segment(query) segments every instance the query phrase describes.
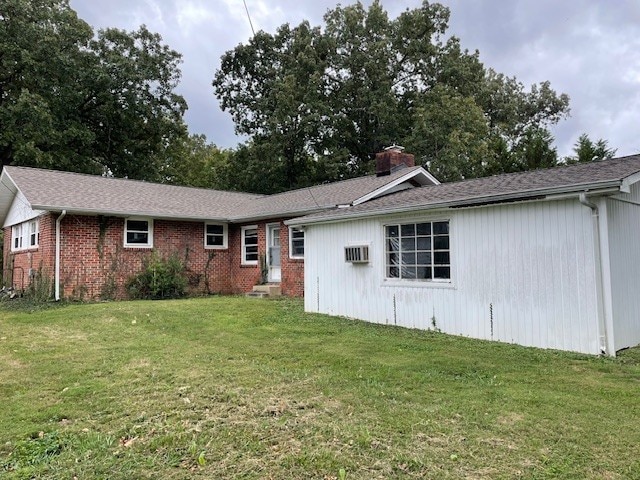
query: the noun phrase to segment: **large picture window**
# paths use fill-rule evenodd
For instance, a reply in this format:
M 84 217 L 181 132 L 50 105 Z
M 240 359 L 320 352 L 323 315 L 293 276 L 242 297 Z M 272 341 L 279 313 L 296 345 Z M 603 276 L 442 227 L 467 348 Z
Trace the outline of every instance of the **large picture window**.
M 224 224 L 205 224 L 205 248 L 212 249 L 223 249 L 227 248 L 227 226 Z
M 289 254 L 290 258 L 304 258 L 304 232 L 302 229 L 291 227 L 290 230 L 290 237 Z
M 258 261 L 258 231 L 257 226 L 247 226 L 242 228 L 242 264 L 249 265 L 257 265 Z
M 451 277 L 449 230 L 449 221 L 439 221 L 435 222 L 426 222 L 385 225 L 385 262 L 386 278 L 422 281 L 449 281 Z
M 149 248 L 153 247 L 153 220 L 149 219 L 136 219 L 133 218 L 129 219 L 125 219 L 125 234 L 124 243 L 125 247 Z

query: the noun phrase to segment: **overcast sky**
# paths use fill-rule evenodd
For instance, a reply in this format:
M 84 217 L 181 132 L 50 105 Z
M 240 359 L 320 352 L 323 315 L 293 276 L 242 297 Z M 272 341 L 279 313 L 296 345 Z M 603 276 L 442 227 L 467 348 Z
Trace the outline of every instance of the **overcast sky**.
M 560 156 L 570 154 L 577 137 L 585 131 L 594 140 L 601 138 L 608 140 L 619 156 L 640 153 L 640 0 L 442 0 L 451 10 L 449 34 L 457 35 L 466 49 L 479 50 L 483 63 L 528 85 L 549 79 L 556 92 L 570 95 L 571 117 L 560 122 L 553 130 Z M 162 34 L 165 43 L 183 55 L 182 81 L 178 90 L 189 104 L 186 120 L 192 133 L 204 133 L 210 141 L 221 147 L 234 147 L 243 140 L 236 137 L 230 115 L 220 110 L 211 85 L 215 70 L 219 67 L 221 54 L 252 37 L 243 0 L 71 0 L 71 5 L 85 21 L 97 28 L 113 27 L 132 30 L 144 23 L 152 31 Z M 306 18 L 313 25 L 321 25 L 324 12 L 337 5 L 331 0 L 246 0 L 254 27 L 272 33 L 283 23 L 296 25 Z M 418 0 L 383 0 L 382 4 L 393 19 L 406 8 L 415 8 L 422 3 Z

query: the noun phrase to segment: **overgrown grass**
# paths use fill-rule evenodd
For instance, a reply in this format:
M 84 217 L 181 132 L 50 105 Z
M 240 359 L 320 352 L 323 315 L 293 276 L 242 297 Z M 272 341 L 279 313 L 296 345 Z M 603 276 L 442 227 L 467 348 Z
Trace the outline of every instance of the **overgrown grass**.
M 0 476 L 16 478 L 175 478 L 337 478 L 343 468 L 347 479 L 396 478 L 558 478 L 595 479 L 640 478 L 640 350 L 625 351 L 616 359 L 595 358 L 471 340 L 302 313 L 301 303 L 226 297 L 154 302 L 147 301 L 67 306 L 32 313 L 0 309 Z

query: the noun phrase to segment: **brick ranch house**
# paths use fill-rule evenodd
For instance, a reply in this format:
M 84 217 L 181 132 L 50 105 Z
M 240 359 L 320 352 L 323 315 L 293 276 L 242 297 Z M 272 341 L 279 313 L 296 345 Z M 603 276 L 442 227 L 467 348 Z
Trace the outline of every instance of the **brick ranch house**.
M 262 195 L 175 186 L 33 168 L 6 166 L 0 177 L 0 222 L 4 230 L 4 282 L 24 290 L 38 273 L 53 281 L 55 298 L 90 299 L 124 298 L 126 281 L 141 270 L 145 259 L 154 252 L 163 258 L 177 254 L 186 267 L 190 293 L 247 293 L 266 276 L 269 282 L 280 285 L 283 295 L 302 297 L 304 292 L 304 262 L 305 234 L 303 228 L 287 227 L 284 222 L 292 218 L 336 208 L 356 205 L 387 194 L 410 188 L 439 184 L 437 180 L 421 167 L 415 167 L 414 156 L 393 147 L 377 155 L 377 174 L 271 195 Z

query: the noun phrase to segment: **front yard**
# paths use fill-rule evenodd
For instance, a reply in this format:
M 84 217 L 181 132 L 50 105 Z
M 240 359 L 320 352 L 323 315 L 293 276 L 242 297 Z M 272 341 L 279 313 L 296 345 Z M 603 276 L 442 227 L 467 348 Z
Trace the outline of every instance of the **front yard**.
M 380 478 L 538 478 L 615 479 L 640 478 L 640 348 L 622 352 L 617 359 L 596 358 L 465 339 L 303 313 L 301 302 L 220 297 L 160 302 L 129 302 L 65 306 L 31 313 L 0 309 L 0 475 L 9 478 L 113 478 L 274 478 L 363 479 Z

